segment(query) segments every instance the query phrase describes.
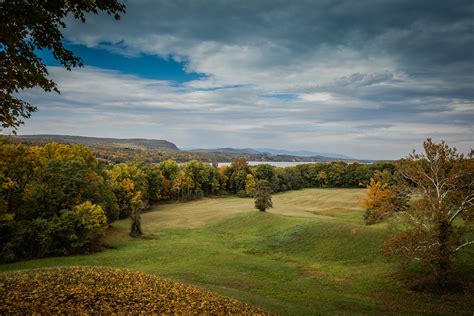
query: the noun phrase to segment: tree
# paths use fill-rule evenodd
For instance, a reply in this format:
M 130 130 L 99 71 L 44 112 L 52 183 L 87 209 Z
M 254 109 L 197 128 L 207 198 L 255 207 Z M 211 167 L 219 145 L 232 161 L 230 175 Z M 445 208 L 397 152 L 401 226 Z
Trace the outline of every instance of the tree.
M 5 217 L 10 217 L 19 207 L 22 203 L 22 195 L 26 186 L 31 182 L 35 165 L 32 151 L 26 146 L 19 144 L 9 144 L 3 136 L 0 140 L 0 220 L 5 215 L 10 214 Z
M 203 192 L 209 193 L 210 189 L 211 191 L 210 174 L 212 168 L 209 164 L 201 162 L 196 160 L 192 160 L 185 165 L 184 170 L 185 173 L 190 176 L 194 184 L 194 194 L 198 196 L 202 196 Z
M 94 250 L 98 248 L 99 242 L 110 222 L 118 217 L 118 206 L 112 190 L 106 181 L 99 162 L 86 147 L 79 145 L 72 146 L 55 143 L 48 144 L 43 147 L 29 147 L 19 144 L 11 144 L 0 138 L 0 262 L 13 261 L 26 258 L 53 255 L 63 255 Z
M 195 192 L 195 184 L 191 176 L 188 174 L 183 170 L 182 169 L 174 179 L 173 184 L 171 190 L 176 198 L 180 200 L 187 200 L 193 197 L 193 192 Z
M 255 208 L 262 212 L 266 211 L 266 209 L 273 207 L 271 193 L 272 191 L 270 183 L 266 180 L 259 180 L 257 183 L 256 187 L 255 198 Z
M 397 212 L 402 212 L 408 210 L 409 195 L 406 187 L 401 183 L 388 171 L 376 172 L 374 176 L 370 179 L 370 183 L 367 187 L 368 190 L 367 195 L 363 196 L 360 200 L 361 205 L 366 208 L 364 218 L 367 225 L 374 224 L 379 222 Z
M 73 211 L 75 211 L 80 217 L 83 225 L 90 225 L 93 229 L 99 236 L 103 235 L 108 227 L 107 218 L 105 213 L 100 205 L 93 204 L 89 201 L 80 204 L 73 207 Z
M 243 159 L 235 159 L 229 167 L 225 169 L 226 176 L 229 178 L 229 185 L 228 187 L 231 192 L 237 193 L 242 191 L 244 197 L 245 195 L 245 187 L 246 177 L 250 172 L 250 168 L 247 162 Z
M 168 160 L 161 162 L 159 165 L 159 169 L 161 170 L 162 174 L 167 180 L 172 181 L 179 171 L 179 167 L 175 160 Z
M 59 93 L 56 84 L 51 80 L 47 78 L 48 74 L 46 66 L 35 52 L 43 50 L 50 50 L 53 56 L 57 60 L 69 71 L 73 67 L 82 66 L 81 59 L 64 47 L 62 34 L 59 28 L 66 28 L 64 18 L 70 16 L 83 22 L 87 13 L 96 13 L 102 11 L 119 19 L 119 14 L 125 12 L 125 6 L 116 0 L 6 0 L 0 2 L 0 105 L 0 121 L 3 128 L 16 128 L 23 123 L 23 119 L 29 118 L 32 112 L 37 111 L 36 107 L 21 99 L 16 96 L 21 90 L 31 88 L 38 87 L 48 92 L 54 91 Z
M 397 166 L 399 171 L 409 185 L 410 190 L 414 197 L 410 209 L 400 213 L 403 223 L 401 230 L 384 243 L 384 255 L 417 260 L 433 269 L 438 288 L 447 288 L 453 260 L 458 253 L 466 247 L 474 244 L 473 240 L 468 240 L 474 219 L 474 161 L 472 152 L 466 157 L 462 154 L 458 154 L 455 148 L 451 148 L 444 142 L 437 144 L 428 139 L 424 144 L 424 154 L 418 154 L 414 151 L 406 159 L 401 161 Z
M 109 181 L 115 194 L 120 210 L 120 218 L 125 218 L 131 215 L 133 211 L 133 204 L 132 200 L 139 194 L 142 203 L 145 208 L 148 202 L 148 198 L 149 187 L 147 179 L 147 174 L 141 169 L 139 164 L 133 163 L 121 163 L 115 165 L 108 171 Z
M 133 237 L 138 237 L 142 235 L 143 235 L 143 233 L 141 227 L 141 220 L 140 213 L 143 207 L 143 203 L 141 195 L 141 192 L 136 192 L 134 196 L 132 197 L 131 202 L 131 209 L 132 207 L 131 216 L 131 229 L 130 236 Z
M 319 188 L 320 186 L 321 188 L 326 185 L 328 177 L 327 173 L 324 171 L 319 171 L 316 176 L 316 179 L 319 184 Z
M 146 175 L 148 186 L 148 190 L 147 195 L 150 203 L 154 203 L 160 200 L 164 186 L 163 182 L 164 178 L 160 169 L 157 165 L 154 164 L 140 163 L 140 168 Z
M 254 197 L 256 188 L 256 182 L 254 176 L 251 174 L 247 174 L 246 178 L 245 187 L 245 191 L 247 196 L 250 197 Z

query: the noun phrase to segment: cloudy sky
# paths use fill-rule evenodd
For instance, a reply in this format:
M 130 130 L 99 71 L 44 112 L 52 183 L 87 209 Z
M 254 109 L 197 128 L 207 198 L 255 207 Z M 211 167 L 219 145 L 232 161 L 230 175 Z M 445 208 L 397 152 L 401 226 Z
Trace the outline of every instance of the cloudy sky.
M 288 1 L 134 0 L 126 2 L 127 12 L 119 22 L 103 15 L 89 16 L 85 24 L 69 19 L 64 33 L 67 46 L 83 58 L 86 67 L 69 72 L 58 67 L 46 53 L 41 54 L 49 66 L 50 75 L 58 83 L 61 95 L 33 90 L 21 94 L 41 109 L 19 129 L 19 134 L 46 133 L 127 138 L 136 137 L 166 139 L 182 147 L 264 147 L 334 152 L 361 158 L 384 159 L 404 156 L 428 137 L 445 140 L 463 152 L 474 146 L 474 2 L 470 0 L 342 1 L 334 0 Z

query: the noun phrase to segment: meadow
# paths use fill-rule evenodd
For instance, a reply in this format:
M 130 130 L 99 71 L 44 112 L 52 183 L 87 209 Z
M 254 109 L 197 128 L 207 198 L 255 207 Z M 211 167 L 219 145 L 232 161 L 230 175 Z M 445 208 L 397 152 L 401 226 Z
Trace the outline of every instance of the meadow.
M 254 210 L 252 199 L 233 197 L 206 198 L 192 202 L 158 204 L 142 215 L 144 238 L 134 239 L 128 236 L 130 221 L 126 220 L 114 222 L 104 240 L 107 249 L 101 252 L 77 256 L 45 258 L 0 265 L 0 272 L 69 265 L 104 266 L 130 269 L 197 286 L 261 308 L 269 312 L 283 314 L 325 314 L 342 313 L 359 314 L 400 313 L 472 313 L 474 309 L 474 293 L 455 293 L 441 296 L 411 289 L 412 276 L 418 275 L 419 267 L 411 265 L 401 269 L 399 263 L 389 261 L 381 255 L 380 250 L 383 241 L 390 233 L 390 226 L 386 223 L 366 226 L 363 221 L 363 210 L 358 203 L 358 198 L 365 193 L 365 189 L 306 189 L 273 195 L 274 207 L 266 213 Z M 467 282 L 474 285 L 472 261 L 474 251 L 470 248 L 458 262 L 457 269 L 465 273 Z

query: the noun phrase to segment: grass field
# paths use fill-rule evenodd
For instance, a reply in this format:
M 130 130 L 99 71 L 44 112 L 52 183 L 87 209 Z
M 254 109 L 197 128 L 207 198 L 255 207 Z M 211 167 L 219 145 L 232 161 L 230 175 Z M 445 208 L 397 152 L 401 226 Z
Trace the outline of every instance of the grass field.
M 400 272 L 400 266 L 383 258 L 380 254 L 381 242 L 390 234 L 387 224 L 365 226 L 362 220 L 363 211 L 356 201 L 365 190 L 357 189 L 307 189 L 278 194 L 273 197 L 274 208 L 265 213 L 257 212 L 253 207 L 253 200 L 232 197 L 211 198 L 190 202 L 158 205 L 141 217 L 145 236 L 141 239 L 131 239 L 128 235 L 129 222 L 125 220 L 114 223 L 105 240 L 111 249 L 88 255 L 33 260 L 0 266 L 1 271 L 68 265 L 97 265 L 132 269 L 198 286 L 280 314 L 315 314 L 344 313 L 350 314 L 407 313 L 474 313 L 474 294 L 455 294 L 439 296 L 409 290 L 407 284 L 411 278 Z M 459 265 L 467 270 L 467 277 L 472 282 L 474 252 L 470 250 L 461 260 Z

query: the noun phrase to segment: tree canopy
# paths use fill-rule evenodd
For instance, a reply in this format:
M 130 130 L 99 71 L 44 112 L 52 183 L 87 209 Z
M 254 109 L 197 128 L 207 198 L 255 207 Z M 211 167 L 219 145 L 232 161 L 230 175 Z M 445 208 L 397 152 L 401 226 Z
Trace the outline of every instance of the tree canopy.
M 125 6 L 116 0 L 6 0 L 0 2 L 0 101 L 1 105 L 0 112 L 0 121 L 3 128 L 11 128 L 15 129 L 24 122 L 23 119 L 29 118 L 37 108 L 20 98 L 19 93 L 24 89 L 38 87 L 48 92 L 54 91 L 59 92 L 54 80 L 48 79 L 48 72 L 46 66 L 37 54 L 38 50 L 50 50 L 53 56 L 57 60 L 68 70 L 78 66 L 82 66 L 82 60 L 64 47 L 61 29 L 66 27 L 64 19 L 69 16 L 84 22 L 87 13 L 97 13 L 101 11 L 111 15 L 116 19 L 120 18 L 119 14 L 125 12 Z
M 243 159 L 236 160 L 229 166 L 220 167 L 196 160 L 185 163 L 167 160 L 158 164 L 135 160 L 118 163 L 97 157 L 86 146 L 51 143 L 41 146 L 28 146 L 10 142 L 5 138 L 0 137 L 0 261 L 13 261 L 26 258 L 87 252 L 100 248 L 100 240 L 109 224 L 120 218 L 131 218 L 131 236 L 141 236 L 140 215 L 150 204 L 165 200 L 189 200 L 211 195 L 237 194 L 243 197 L 254 197 L 261 200 L 265 208 L 270 207 L 271 193 L 313 187 L 355 187 L 368 182 L 371 176 L 379 170 L 391 175 L 392 169 L 387 163 L 370 165 L 335 163 L 320 163 L 281 168 L 269 165 L 251 166 Z M 323 184 L 317 175 L 323 172 L 327 174 Z
M 272 199 L 271 195 L 272 191 L 270 183 L 266 180 L 259 180 L 256 185 L 255 194 L 255 208 L 259 210 L 260 211 L 264 212 L 269 208 L 273 207 Z
M 386 256 L 418 261 L 432 269 L 438 288 L 445 289 L 450 281 L 452 263 L 458 253 L 466 247 L 474 244 L 472 239 L 474 212 L 474 161 L 473 152 L 466 156 L 457 152 L 455 148 L 449 147 L 445 142 L 434 143 L 429 139 L 423 143 L 424 153 L 419 154 L 414 151 L 407 158 L 397 162 L 396 167 L 401 176 L 403 181 L 385 181 L 379 173 L 371 180 L 368 195 L 364 201 L 368 212 L 368 223 L 376 222 L 382 218 L 392 215 L 398 215 L 399 231 L 384 243 L 384 252 Z M 412 200 L 408 203 L 406 193 L 410 194 Z

